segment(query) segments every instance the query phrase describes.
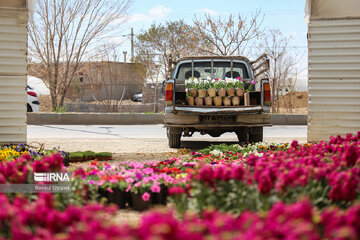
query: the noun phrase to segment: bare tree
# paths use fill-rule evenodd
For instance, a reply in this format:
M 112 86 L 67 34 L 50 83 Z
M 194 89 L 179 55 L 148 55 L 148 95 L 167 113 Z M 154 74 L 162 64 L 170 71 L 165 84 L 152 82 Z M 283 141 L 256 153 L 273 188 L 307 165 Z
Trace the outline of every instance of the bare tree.
M 78 72 L 81 61 L 86 57 L 92 56 L 100 41 L 104 41 L 104 38 L 112 36 L 119 31 L 119 26 L 124 22 L 131 0 L 38 0 L 36 5 L 33 19 L 29 23 L 29 46 L 30 54 L 37 63 L 41 64 L 45 72 L 45 82 L 50 90 L 52 107 L 56 108 L 63 105 L 66 93 L 72 81 Z
M 252 14 L 250 18 L 244 17 L 239 14 L 237 17 L 231 15 L 225 18 L 213 16 L 206 14 L 204 15 L 204 19 L 202 20 L 195 16 L 193 21 L 195 26 L 195 32 L 198 37 L 209 43 L 210 47 L 206 46 L 199 46 L 199 50 L 205 54 L 218 55 L 243 55 L 243 52 L 246 46 L 251 40 L 255 39 L 261 35 L 263 31 L 261 25 L 264 19 L 259 10 Z
M 267 52 L 270 60 L 270 67 L 269 74 L 271 89 L 272 103 L 272 112 L 279 112 L 280 105 L 280 101 L 279 97 L 282 92 L 288 90 L 287 92 L 293 92 L 296 81 L 289 81 L 292 72 L 298 72 L 299 65 L 298 65 L 302 57 L 302 56 L 292 50 L 294 49 L 291 44 L 292 38 L 284 36 L 280 30 L 276 29 L 272 29 L 267 32 L 262 42 L 259 46 L 259 50 Z
M 200 46 L 206 46 L 210 47 L 207 42 L 199 38 L 194 32 L 193 27 L 187 24 L 183 20 L 170 22 L 158 25 L 154 24 L 147 30 L 138 35 L 135 43 L 136 51 L 136 60 L 146 66 L 152 67 L 157 64 L 161 65 L 160 77 L 166 78 L 166 71 L 168 67 L 168 58 L 170 53 L 176 58 L 193 55 L 198 55 L 202 52 L 198 50 Z M 148 70 L 147 73 L 152 74 L 152 70 Z M 146 77 L 150 78 L 150 74 Z

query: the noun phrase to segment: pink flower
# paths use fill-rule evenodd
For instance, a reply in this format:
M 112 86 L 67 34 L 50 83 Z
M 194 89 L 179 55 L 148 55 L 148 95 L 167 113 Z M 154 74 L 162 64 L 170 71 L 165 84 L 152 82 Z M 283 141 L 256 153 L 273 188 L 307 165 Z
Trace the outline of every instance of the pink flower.
M 253 85 L 257 84 L 256 83 L 255 80 L 251 80 L 250 84 L 251 83 Z
M 160 193 L 161 189 L 159 185 L 154 183 L 151 187 L 151 191 L 154 192 Z
M 111 193 L 113 193 L 113 190 L 112 189 L 108 187 L 106 190 Z
M 170 189 L 168 191 L 169 195 L 177 194 L 181 194 L 186 193 L 185 189 L 184 189 L 180 187 L 175 186 L 175 187 L 168 188 Z
M 150 197 L 150 194 L 146 192 L 142 195 L 142 196 L 143 201 L 149 201 Z

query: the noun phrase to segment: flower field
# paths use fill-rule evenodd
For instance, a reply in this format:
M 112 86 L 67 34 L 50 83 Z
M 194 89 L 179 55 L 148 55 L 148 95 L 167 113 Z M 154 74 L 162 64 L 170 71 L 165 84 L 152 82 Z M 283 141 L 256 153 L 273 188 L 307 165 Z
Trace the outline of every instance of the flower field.
M 1 194 L 0 219 L 1 223 L 0 237 L 7 239 L 106 239 L 110 238 L 139 239 L 333 239 L 360 239 L 360 132 L 356 135 L 349 134 L 344 137 L 333 137 L 327 142 L 299 145 L 296 141 L 284 145 L 261 143 L 246 146 L 232 145 L 215 145 L 192 154 L 186 159 L 174 158 L 161 161 L 138 162 L 124 162 L 117 164 L 95 161 L 82 168 L 74 166 L 64 167 L 62 154 L 54 152 L 41 156 L 19 148 L 22 158 L 15 154 L 6 156 L 0 165 L 0 183 L 33 183 L 33 172 L 71 171 L 73 175 L 71 180 L 72 192 L 63 194 Z M 134 226 L 112 221 L 117 208 L 128 208 L 143 211 L 160 204 L 168 204 L 168 209 L 154 209 L 144 213 L 139 223 Z

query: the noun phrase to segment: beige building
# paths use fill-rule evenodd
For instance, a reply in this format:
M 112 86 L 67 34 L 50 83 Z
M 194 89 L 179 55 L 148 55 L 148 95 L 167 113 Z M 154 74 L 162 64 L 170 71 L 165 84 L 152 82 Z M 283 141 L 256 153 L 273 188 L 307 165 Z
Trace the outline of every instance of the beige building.
M 323 140 L 328 140 L 331 135 L 343 135 L 347 133 L 355 133 L 360 130 L 360 0 L 307 0 L 306 10 L 307 10 L 309 23 L 308 28 L 308 37 L 309 85 L 308 141 L 313 142 Z
M 0 3 L 0 144 L 9 143 L 15 143 L 26 142 L 26 103 L 27 99 L 26 90 L 27 58 L 27 27 L 28 13 L 26 0 L 1 0 Z

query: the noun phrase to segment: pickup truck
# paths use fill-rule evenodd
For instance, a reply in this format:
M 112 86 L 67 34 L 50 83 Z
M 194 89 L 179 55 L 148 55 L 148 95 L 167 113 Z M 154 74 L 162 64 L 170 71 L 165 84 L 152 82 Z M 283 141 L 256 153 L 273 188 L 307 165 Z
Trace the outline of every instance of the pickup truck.
M 265 53 L 256 60 L 252 62 L 245 57 L 239 56 L 213 56 L 191 57 L 180 58 L 176 63 L 170 58 L 165 90 L 165 107 L 164 126 L 167 130 L 168 143 L 170 148 L 179 148 L 181 145 L 181 137 L 191 137 L 195 131 L 203 134 L 208 134 L 213 137 L 218 137 L 226 132 L 235 132 L 238 138 L 239 142 L 259 142 L 263 140 L 263 126 L 271 126 L 269 113 L 271 103 L 270 88 L 268 79 L 263 78 L 269 68 L 269 61 Z M 255 80 L 255 90 L 245 92 L 240 104 L 236 106 L 190 106 L 186 104 L 186 92 L 185 83 L 187 79 L 195 77 L 199 79 L 223 79 L 235 76 L 239 79 L 250 80 Z

